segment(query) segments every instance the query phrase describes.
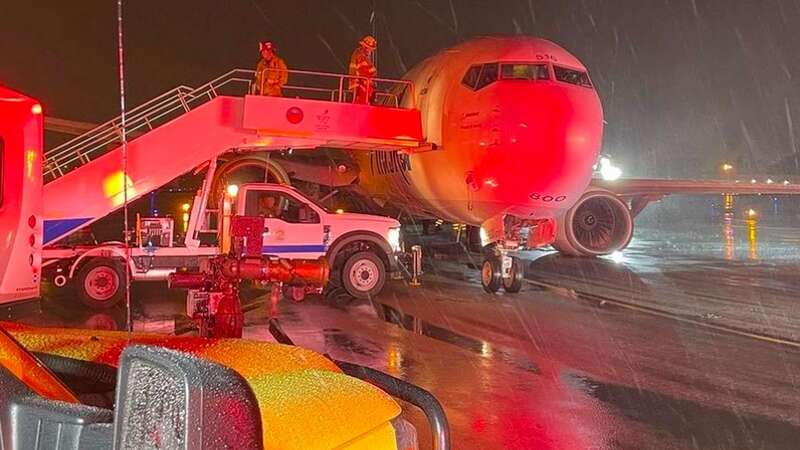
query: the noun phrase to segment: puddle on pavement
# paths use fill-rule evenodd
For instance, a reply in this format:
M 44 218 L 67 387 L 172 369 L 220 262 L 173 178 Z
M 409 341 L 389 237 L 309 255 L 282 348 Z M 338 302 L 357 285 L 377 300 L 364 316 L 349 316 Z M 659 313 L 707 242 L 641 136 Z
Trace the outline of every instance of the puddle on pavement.
M 495 346 L 488 342 L 461 334 L 455 332 L 402 312 L 388 305 L 377 303 L 375 305 L 377 315 L 388 323 L 398 326 L 412 332 L 426 336 L 458 347 L 479 355 L 485 358 L 495 358 L 511 366 L 529 373 L 540 374 L 539 369 L 535 363 L 526 359 L 516 356 L 509 351 Z

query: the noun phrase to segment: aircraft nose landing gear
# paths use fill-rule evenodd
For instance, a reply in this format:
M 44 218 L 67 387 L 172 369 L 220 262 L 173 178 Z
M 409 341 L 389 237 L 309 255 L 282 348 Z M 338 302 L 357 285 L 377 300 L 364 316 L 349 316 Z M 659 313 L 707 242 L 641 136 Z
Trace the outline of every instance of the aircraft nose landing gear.
M 507 214 L 502 214 L 493 217 L 483 223 L 480 230 L 481 244 L 486 251 L 484 261 L 481 267 L 481 285 L 487 293 L 495 293 L 502 287 L 506 293 L 517 293 L 521 290 L 525 274 L 524 265 L 521 259 L 508 253 L 536 247 L 551 243 L 555 237 L 555 229 L 552 220 L 533 220 L 523 219 Z
M 508 269 L 508 273 L 504 273 L 504 276 L 502 280 L 504 291 L 508 293 L 517 293 L 521 291 L 524 274 L 524 269 L 522 261 L 517 257 L 510 257 L 511 261 L 510 267 Z
M 524 273 L 524 269 L 520 258 L 507 255 L 507 249 L 495 249 L 495 254 L 488 255 L 485 259 L 481 267 L 481 283 L 484 290 L 488 293 L 496 293 L 502 287 L 506 293 L 517 293 L 521 290 Z
M 494 256 L 487 256 L 484 260 L 481 270 L 481 282 L 484 290 L 488 293 L 495 293 L 499 290 L 502 278 L 502 271 L 501 264 L 498 258 Z

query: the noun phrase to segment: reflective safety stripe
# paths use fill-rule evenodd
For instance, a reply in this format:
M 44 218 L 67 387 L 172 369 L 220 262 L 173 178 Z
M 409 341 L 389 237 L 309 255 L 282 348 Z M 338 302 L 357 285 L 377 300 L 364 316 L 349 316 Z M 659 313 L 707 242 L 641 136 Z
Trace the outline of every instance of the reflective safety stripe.
M 75 218 L 73 219 L 45 220 L 43 224 L 44 243 L 47 244 L 59 237 L 79 227 L 88 222 L 92 218 Z
M 262 254 L 289 253 L 309 253 L 316 252 L 323 253 L 327 251 L 327 246 L 323 245 L 270 245 L 262 247 Z

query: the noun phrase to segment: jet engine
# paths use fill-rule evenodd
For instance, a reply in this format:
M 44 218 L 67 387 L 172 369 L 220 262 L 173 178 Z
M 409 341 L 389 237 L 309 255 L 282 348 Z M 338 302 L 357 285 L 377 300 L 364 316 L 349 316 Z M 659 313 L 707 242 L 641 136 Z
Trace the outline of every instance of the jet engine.
M 597 256 L 606 255 L 625 248 L 629 243 L 633 234 L 633 218 L 629 206 L 618 196 L 606 190 L 591 190 L 586 192 L 576 204 L 566 212 L 564 216 L 558 219 L 556 239 L 552 246 L 564 254 L 576 256 Z

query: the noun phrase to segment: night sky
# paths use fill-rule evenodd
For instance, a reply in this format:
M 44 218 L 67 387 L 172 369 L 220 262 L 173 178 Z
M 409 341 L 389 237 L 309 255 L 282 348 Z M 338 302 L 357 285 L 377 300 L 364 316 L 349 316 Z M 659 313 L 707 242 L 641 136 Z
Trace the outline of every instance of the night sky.
M 548 38 L 574 52 L 588 67 L 604 102 L 607 124 L 604 151 L 618 159 L 631 175 L 685 176 L 714 174 L 719 162 L 726 159 L 761 170 L 795 150 L 792 128 L 800 130 L 800 40 L 800 0 L 375 0 L 302 0 L 278 2 L 267 0 L 125 0 L 128 103 L 133 106 L 178 85 L 199 85 L 235 67 L 252 68 L 257 60 L 257 41 L 272 38 L 291 68 L 342 72 L 356 40 L 371 30 L 370 15 L 376 4 L 381 76 L 396 77 L 428 55 L 475 35 L 522 33 Z M 0 82 L 41 99 L 49 115 L 98 123 L 117 115 L 116 0 L 93 0 L 13 2 L 6 0 L 0 8 Z

